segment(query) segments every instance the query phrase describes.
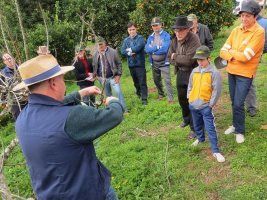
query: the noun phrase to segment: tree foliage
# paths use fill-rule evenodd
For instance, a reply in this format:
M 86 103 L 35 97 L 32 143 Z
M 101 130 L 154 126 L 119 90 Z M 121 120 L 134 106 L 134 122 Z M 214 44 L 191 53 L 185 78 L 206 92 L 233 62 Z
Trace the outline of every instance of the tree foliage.
M 187 16 L 191 13 L 197 14 L 199 22 L 208 25 L 208 26 L 215 37 L 222 27 L 232 25 L 235 18 L 232 14 L 233 1 L 229 0 L 202 0 L 204 1 L 196 0 L 171 0 L 167 1 L 161 0 L 137 0 L 136 10 L 131 14 L 131 20 L 136 21 L 139 27 L 139 32 L 145 36 L 148 36 L 151 31 L 150 24 L 152 18 L 156 16 L 161 17 L 164 23 L 166 29 L 171 32 L 171 28 L 175 21 L 175 17 L 179 15 Z

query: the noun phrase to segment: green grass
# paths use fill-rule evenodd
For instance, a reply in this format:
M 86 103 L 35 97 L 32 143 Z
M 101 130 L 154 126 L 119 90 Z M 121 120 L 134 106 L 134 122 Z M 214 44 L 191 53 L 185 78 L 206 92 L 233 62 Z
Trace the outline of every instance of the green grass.
M 117 127 L 96 141 L 96 148 L 98 157 L 112 171 L 112 184 L 121 199 L 131 200 L 162 199 L 170 200 L 183 199 L 209 199 L 232 200 L 240 199 L 245 200 L 257 199 L 262 200 L 267 199 L 267 172 L 266 168 L 267 160 L 267 131 L 260 129 L 262 125 L 267 124 L 267 86 L 266 82 L 267 78 L 267 56 L 265 55 L 260 65 L 256 82 L 259 107 L 259 112 L 255 118 L 246 117 L 246 142 L 238 145 L 235 141 L 234 135 L 223 135 L 223 131 L 231 124 L 231 109 L 229 97 L 227 78 L 225 71 L 221 71 L 223 78 L 223 93 L 215 110 L 216 121 L 219 137 L 220 148 L 226 159 L 226 163 L 217 163 L 211 154 L 210 147 L 208 142 L 196 148 L 191 147 L 192 141 L 187 140 L 188 128 L 179 130 L 178 126 L 181 121 L 181 111 L 178 103 L 169 106 L 166 99 L 158 101 L 156 92 L 149 93 L 149 104 L 144 107 L 136 96 L 128 68 L 124 61 L 123 67 L 122 88 L 130 114 L 126 115 L 124 121 Z M 26 197 L 33 196 L 29 178 L 21 152 L 18 146 L 4 165 L 4 172 L 10 188 L 13 193 Z M 6 127 L 0 129 L 1 138 L 6 146 L 15 135 L 13 124 L 9 123 Z M 216 57 L 226 38 L 223 35 L 215 40 L 215 49 L 211 57 Z M 147 64 L 148 87 L 152 92 L 154 87 L 150 65 Z M 175 77 L 173 73 L 173 67 L 171 67 L 173 88 L 177 100 L 177 94 L 175 86 Z M 68 83 L 68 92 L 78 88 L 75 84 Z

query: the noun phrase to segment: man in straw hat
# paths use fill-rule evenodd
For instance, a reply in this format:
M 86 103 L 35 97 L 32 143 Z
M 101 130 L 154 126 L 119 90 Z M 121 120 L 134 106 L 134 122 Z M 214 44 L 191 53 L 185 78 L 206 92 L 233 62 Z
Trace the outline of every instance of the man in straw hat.
M 190 31 L 190 29 L 192 26 L 192 22 L 188 20 L 186 16 L 178 16 L 175 23 L 173 27 L 176 37 L 172 40 L 170 48 L 168 54 L 171 64 L 175 65 L 176 83 L 179 103 L 182 109 L 182 113 L 183 121 L 180 125 L 181 129 L 189 125 L 190 125 L 191 130 L 189 134 L 189 139 L 196 137 L 194 130 L 193 123 L 190 112 L 189 107 L 187 96 L 187 91 L 190 73 L 197 64 L 196 60 L 192 59 L 194 55 L 197 48 L 201 45 L 198 36 Z
M 244 135 L 245 133 L 245 120 L 244 105 L 245 99 L 248 93 L 256 73 L 257 68 L 263 51 L 264 43 L 264 29 L 256 22 L 257 16 L 261 10 L 260 6 L 256 1 L 252 0 L 245 0 L 242 1 L 239 13 L 241 20 L 242 24 L 234 29 L 226 41 L 220 52 L 220 57 L 228 61 L 228 66 L 227 64 L 226 71 L 228 72 L 229 90 L 232 103 L 232 107 L 233 115 L 232 124 L 225 132 L 225 134 L 235 133 L 237 143 L 243 143 L 245 139 Z
M 38 199 L 105 199 L 117 196 L 110 185 L 111 174 L 100 161 L 96 157 L 93 140 L 99 137 L 116 126 L 122 121 L 123 115 L 123 108 L 116 97 L 108 97 L 105 103 L 107 107 L 104 109 L 98 110 L 90 106 L 84 106 L 80 104 L 81 98 L 87 95 L 99 94 L 100 90 L 96 86 L 88 87 L 64 97 L 66 89 L 64 81 L 64 74 L 74 68 L 73 66 L 61 67 L 52 55 L 40 55 L 22 64 L 19 69 L 23 82 L 16 86 L 13 90 L 17 90 L 23 87 L 28 87 L 30 92 L 28 105 L 21 112 L 16 122 L 16 132 L 29 169 L 33 188 Z

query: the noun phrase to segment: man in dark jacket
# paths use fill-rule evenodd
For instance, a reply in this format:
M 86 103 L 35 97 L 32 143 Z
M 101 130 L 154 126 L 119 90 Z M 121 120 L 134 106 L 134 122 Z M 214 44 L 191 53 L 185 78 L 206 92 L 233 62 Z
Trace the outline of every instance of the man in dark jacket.
M 191 31 L 199 36 L 200 41 L 201 45 L 204 45 L 208 47 L 212 52 L 213 48 L 213 38 L 208 27 L 206 25 L 199 23 L 196 15 L 195 14 L 191 14 L 187 16 L 188 20 L 193 22 L 193 26 L 191 27 Z
M 122 73 L 122 64 L 117 51 L 114 49 L 108 46 L 104 38 L 100 37 L 97 40 L 97 42 L 98 48 L 93 57 L 93 64 L 94 74 L 103 86 L 104 87 L 106 96 L 111 96 L 112 94 L 112 90 L 114 91 L 120 102 L 126 110 L 126 105 L 120 84 L 120 80 Z
M 125 38 L 122 45 L 121 50 L 122 55 L 127 56 L 128 64 L 133 81 L 136 89 L 136 93 L 141 100 L 143 105 L 147 105 L 147 99 L 148 93 L 146 76 L 145 61 L 145 51 L 144 53 L 145 42 L 144 38 L 141 35 L 137 34 L 137 27 L 135 23 L 131 22 L 129 22 L 127 26 L 128 28 L 129 37 Z
M 94 140 L 118 125 L 123 120 L 123 108 L 117 98 L 113 97 L 108 97 L 105 103 L 107 107 L 99 110 L 90 106 L 85 106 L 80 104 L 81 98 L 88 95 L 93 95 L 100 94 L 100 89 L 95 86 L 88 87 L 64 97 L 66 89 L 64 81 L 64 74 L 74 68 L 73 66 L 61 67 L 52 55 L 42 55 L 27 61 L 18 68 L 23 81 L 13 89 L 18 90 L 24 87 L 28 87 L 30 91 L 29 102 L 27 106 L 21 112 L 16 122 L 16 132 L 29 169 L 33 189 L 38 199 L 49 200 L 67 199 L 92 200 L 104 200 L 117 199 L 116 195 L 110 184 L 111 179 L 111 175 L 107 168 L 99 161 L 96 155 L 93 143 Z
M 197 66 L 196 61 L 192 59 L 194 55 L 197 48 L 201 45 L 198 36 L 190 31 L 190 29 L 192 26 L 192 22 L 188 21 L 187 16 L 179 16 L 176 18 L 176 22 L 173 27 L 176 37 L 172 40 L 170 48 L 168 53 L 168 57 L 170 61 L 175 67 L 175 74 L 177 75 L 176 84 L 178 93 L 178 97 L 179 103 L 182 109 L 183 122 L 180 125 L 181 129 L 190 124 L 191 132 L 190 130 L 189 137 L 191 139 L 196 137 L 194 130 L 193 123 L 190 112 L 189 107 L 187 96 L 187 91 L 189 80 L 190 75 L 193 68 Z

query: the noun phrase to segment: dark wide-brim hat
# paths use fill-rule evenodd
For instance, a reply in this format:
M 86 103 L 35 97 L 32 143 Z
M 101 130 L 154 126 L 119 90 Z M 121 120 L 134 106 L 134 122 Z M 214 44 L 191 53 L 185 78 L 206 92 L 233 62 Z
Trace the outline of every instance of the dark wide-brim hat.
M 185 16 L 180 16 L 176 17 L 176 19 L 175 24 L 171 27 L 174 29 L 180 29 L 191 28 L 193 24 L 193 23 L 192 21 L 188 21 L 188 18 Z
M 226 67 L 228 63 L 227 61 L 218 56 L 218 57 L 215 58 L 214 63 L 217 69 L 221 69 Z

